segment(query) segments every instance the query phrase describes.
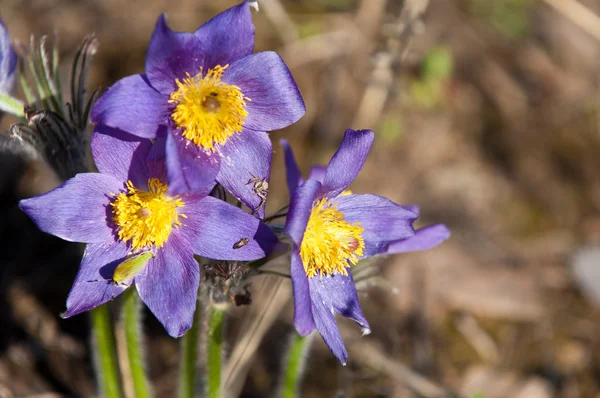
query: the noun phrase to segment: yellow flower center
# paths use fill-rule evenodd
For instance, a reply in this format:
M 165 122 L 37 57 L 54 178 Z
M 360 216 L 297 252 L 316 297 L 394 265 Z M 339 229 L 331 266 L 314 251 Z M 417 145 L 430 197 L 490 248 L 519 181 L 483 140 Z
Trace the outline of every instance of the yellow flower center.
M 327 276 L 337 273 L 348 275 L 346 268 L 356 264 L 364 249 L 364 241 L 362 234 L 364 230 L 359 223 L 351 224 L 344 219 L 344 214 L 326 199 L 321 199 L 314 204 L 309 218 L 300 249 L 300 254 L 307 277 L 313 277 L 318 274 Z
M 113 208 L 113 220 L 118 226 L 118 238 L 124 242 L 131 241 L 132 249 L 139 250 L 150 246 L 162 247 L 167 240 L 174 226 L 178 227 L 181 223 L 179 217 L 187 218 L 184 214 L 178 213 L 177 208 L 184 206 L 184 202 L 178 198 L 173 198 L 166 195 L 167 185 L 162 183 L 156 178 L 150 178 L 148 182 L 149 191 L 144 191 L 135 187 L 131 181 L 127 182 L 128 193 L 119 193 L 111 204 Z
M 171 94 L 168 102 L 177 104 L 171 116 L 176 125 L 183 130 L 183 137 L 206 150 L 215 151 L 214 144 L 224 144 L 230 136 L 241 131 L 248 113 L 245 108 L 246 102 L 251 100 L 243 95 L 239 87 L 221 82 L 221 78 L 224 71 L 229 65 L 222 66 L 217 65 L 204 75 L 202 70 L 193 77 L 189 75 L 182 81 L 176 80 L 178 89 Z

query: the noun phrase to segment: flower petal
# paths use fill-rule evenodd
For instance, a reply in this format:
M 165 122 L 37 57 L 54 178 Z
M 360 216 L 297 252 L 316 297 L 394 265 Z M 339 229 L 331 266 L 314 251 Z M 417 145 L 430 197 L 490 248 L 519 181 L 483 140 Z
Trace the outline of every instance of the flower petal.
M 252 53 L 254 49 L 254 39 L 255 33 L 249 6 L 245 0 L 239 5 L 232 7 L 217 15 L 202 25 L 194 34 L 199 43 L 202 43 L 205 56 L 204 65 L 205 68 L 212 68 L 217 65 L 224 66 L 231 63 L 236 60 Z
M 275 247 L 278 241 L 270 228 L 239 208 L 213 197 L 201 197 L 195 196 L 185 196 L 181 199 L 186 203 L 181 212 L 188 218 L 183 219 L 180 231 L 190 243 L 195 253 L 202 256 L 218 260 L 236 260 L 247 261 L 262 258 L 269 254 Z M 237 249 L 235 244 L 245 239 L 249 239 L 246 244 Z
M 16 76 L 17 62 L 18 57 L 11 43 L 11 38 L 1 18 L 0 19 L 0 93 L 9 94 L 12 92 Z
M 143 270 L 135 279 L 136 287 L 141 298 L 155 316 L 163 325 L 170 336 L 179 337 L 191 328 L 198 295 L 200 272 L 199 266 L 193 256 L 192 248 L 177 230 L 174 230 L 163 247 L 157 251 L 156 256 L 148 262 L 145 272 Z
M 167 123 L 169 115 L 168 104 L 168 98 L 151 87 L 145 75 L 138 74 L 126 77 L 118 81 L 105 92 L 95 103 L 91 112 L 91 120 L 96 124 L 102 124 L 119 129 L 143 138 L 155 138 L 159 125 Z
M 273 52 L 263 52 L 249 55 L 232 63 L 223 75 L 222 81 L 239 87 L 244 96 L 251 100 L 245 103 L 248 114 L 244 127 L 258 131 L 270 131 L 280 129 L 291 125 L 304 115 L 306 109 L 301 95 L 289 70 L 281 58 Z
M 416 219 L 416 215 L 386 198 L 375 195 L 365 194 L 367 195 L 354 195 L 340 196 L 332 201 L 343 214 L 345 219 L 351 223 L 358 223 L 364 228 L 363 237 L 365 241 L 365 248 L 363 251 L 363 258 L 377 254 L 387 242 L 413 237 L 414 233 L 412 223 Z
M 148 47 L 146 59 L 146 74 L 151 85 L 162 94 L 168 95 L 177 89 L 176 79 L 186 78 L 186 72 L 193 76 L 197 74 L 204 62 L 206 44 L 201 43 L 193 33 L 185 32 L 174 32 L 167 26 L 165 14 L 162 14 L 158 19 Z
M 170 195 L 179 194 L 189 194 L 193 193 L 205 196 L 208 195 L 216 183 L 215 179 L 219 172 L 220 166 L 220 156 L 215 153 L 208 153 L 199 149 L 196 145 L 185 139 L 179 134 L 177 130 L 173 130 L 167 135 L 166 146 L 166 161 Z
M 427 250 L 437 246 L 450 237 L 450 231 L 444 224 L 437 224 L 422 228 L 416 231 L 414 236 L 409 238 L 395 241 L 389 243 L 378 253 L 383 254 L 391 254 L 415 251 L 423 250 Z
M 311 298 L 308 278 L 304 269 L 299 253 L 298 245 L 292 244 L 291 261 L 291 277 L 293 286 L 294 304 L 294 324 L 298 333 L 302 336 L 306 336 L 315 329 L 315 324 L 313 319 Z
M 266 197 L 268 192 L 272 155 L 272 143 L 266 133 L 248 130 L 244 130 L 240 133 L 232 135 L 222 147 L 217 150 L 221 153 L 220 172 L 216 178 L 218 182 L 234 196 L 241 201 L 260 217 L 264 216 Z M 255 188 L 256 183 L 260 185 L 260 181 L 254 182 L 253 177 L 267 182 L 266 191 L 259 187 Z
M 131 180 L 136 187 L 141 187 L 146 185 L 149 174 L 147 166 L 146 159 L 152 147 L 151 141 L 137 137 L 119 130 L 102 125 L 97 125 L 91 140 L 91 145 L 92 155 L 97 168 L 100 173 L 111 175 L 120 181 Z
M 310 171 L 309 175 L 309 179 L 316 180 L 322 183 L 324 182 L 324 179 L 327 171 L 327 167 L 318 165 L 319 166 L 313 166 Z
M 109 204 L 111 200 L 111 193 L 116 193 L 124 190 L 124 183 L 109 175 L 97 173 L 84 173 L 79 174 L 48 193 L 32 198 L 22 200 L 19 205 L 42 231 L 52 234 L 68 241 L 91 243 L 102 243 L 111 242 L 114 238 L 113 228 L 109 224 L 111 213 Z
M 290 206 L 285 227 L 285 232 L 291 237 L 293 242 L 300 247 L 307 224 L 311 213 L 312 207 L 316 192 L 321 188 L 321 184 L 317 181 L 307 180 L 302 186 L 298 187 L 294 195 L 290 201 Z
M 363 333 L 370 334 L 369 325 L 360 306 L 358 299 L 355 285 L 351 274 L 347 276 L 339 274 L 335 274 L 330 276 L 309 278 L 310 295 L 312 302 L 312 310 L 315 324 L 326 344 L 337 358 L 345 365 L 348 356 L 335 319 L 335 313 L 354 320 L 362 327 Z
M 280 145 L 283 147 L 285 159 L 286 172 L 286 176 L 289 194 L 290 198 L 294 195 L 296 188 L 302 184 L 303 180 L 301 176 L 301 173 L 295 160 L 293 152 L 287 140 L 283 139 L 280 141 Z
M 106 244 L 87 244 L 80 267 L 72 288 L 68 296 L 66 305 L 67 309 L 62 317 L 67 318 L 99 306 L 113 299 L 124 291 L 126 287 L 116 285 L 111 282 L 112 276 L 116 267 L 125 259 L 129 252 L 127 245 L 121 242 L 113 242 Z
M 318 197 L 326 196 L 330 198 L 334 198 L 342 192 L 354 181 L 365 161 L 372 144 L 374 137 L 374 133 L 370 130 L 356 130 L 347 129 L 342 142 L 330 161 L 327 167 L 327 171 L 324 178 L 323 186 L 319 192 Z

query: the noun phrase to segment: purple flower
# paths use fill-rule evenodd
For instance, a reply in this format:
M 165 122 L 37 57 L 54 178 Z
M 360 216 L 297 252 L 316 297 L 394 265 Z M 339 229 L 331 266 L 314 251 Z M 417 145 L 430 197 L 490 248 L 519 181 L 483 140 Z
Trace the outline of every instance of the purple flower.
M 254 29 L 248 3 L 244 2 L 214 17 L 193 33 L 173 31 L 167 26 L 164 15 L 159 17 L 147 51 L 145 74 L 129 76 L 117 82 L 96 102 L 91 115 L 93 121 L 123 130 L 144 138 L 154 138 L 166 134 L 167 170 L 170 192 L 187 193 L 207 193 L 218 182 L 260 216 L 264 216 L 264 200 L 270 174 L 272 144 L 266 132 L 286 127 L 298 120 L 305 112 L 304 103 L 289 70 L 279 56 L 272 52 L 252 53 L 254 45 Z
M 285 153 L 287 181 L 291 199 L 285 230 L 292 240 L 291 275 L 294 292 L 294 321 L 297 331 L 302 335 L 307 335 L 316 328 L 336 357 L 345 365 L 347 358 L 347 353 L 335 320 L 336 313 L 355 320 L 363 329 L 365 335 L 371 331 L 359 303 L 351 269 L 359 260 L 379 254 L 400 252 L 430 247 L 441 242 L 439 228 L 434 229 L 437 233 L 415 234 L 412 224 L 418 215 L 418 209 L 402 207 L 383 197 L 365 194 L 353 194 L 346 190 L 363 166 L 373 141 L 374 133 L 369 130 L 347 130 L 342 143 L 326 167 L 314 167 L 307 180 L 303 181 L 288 142 L 281 140 Z
M 17 60 L 17 56 L 12 45 L 10 36 L 1 18 L 0 19 L 0 93 L 7 94 L 11 93 L 13 88 L 16 74 Z
M 91 309 L 113 299 L 134 283 L 141 298 L 173 337 L 181 336 L 191 327 L 199 285 L 199 266 L 194 258 L 195 254 L 219 260 L 252 260 L 264 257 L 277 244 L 277 239 L 268 227 L 240 209 L 216 198 L 195 194 L 174 196 L 167 193 L 165 162 L 160 159 L 160 148 L 149 141 L 99 126 L 102 133 L 95 133 L 92 138 L 92 152 L 99 173 L 85 173 L 77 175 L 57 188 L 43 195 L 21 201 L 20 206 L 33 220 L 41 230 L 70 241 L 87 243 L 80 269 L 67 300 L 67 309 L 63 317 L 69 317 Z M 242 239 L 248 239 L 248 243 L 242 247 L 234 247 Z M 122 267 L 136 262 L 137 266 L 130 270 Z

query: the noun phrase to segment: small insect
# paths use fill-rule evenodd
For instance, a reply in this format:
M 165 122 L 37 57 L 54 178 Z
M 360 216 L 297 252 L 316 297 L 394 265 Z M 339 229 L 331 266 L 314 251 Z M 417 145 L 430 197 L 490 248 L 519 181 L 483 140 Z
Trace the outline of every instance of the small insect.
M 250 239 L 246 237 L 241 239 L 235 243 L 234 242 L 233 249 L 238 249 L 248 244 L 249 240 Z
M 154 256 L 154 254 L 150 252 L 136 254 L 131 256 L 118 265 L 115 269 L 112 278 L 107 282 L 117 286 L 126 287 L 130 286 L 133 280 Z M 106 281 L 104 280 L 96 280 L 91 282 Z
M 252 191 L 259 197 L 260 201 L 259 205 L 254 212 L 258 212 L 266 203 L 267 196 L 269 188 L 269 184 L 266 178 L 260 178 L 253 176 L 248 181 L 245 185 L 253 184 Z

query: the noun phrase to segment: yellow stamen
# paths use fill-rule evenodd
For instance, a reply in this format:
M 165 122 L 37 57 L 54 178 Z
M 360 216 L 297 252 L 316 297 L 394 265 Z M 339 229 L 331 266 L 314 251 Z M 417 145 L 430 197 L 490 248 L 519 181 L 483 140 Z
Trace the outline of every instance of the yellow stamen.
M 148 182 L 149 191 L 144 191 L 135 187 L 131 181 L 126 182 L 128 193 L 120 193 L 111 204 L 113 208 L 113 220 L 118 226 L 118 238 L 124 242 L 131 241 L 132 249 L 139 250 L 146 247 L 155 246 L 159 248 L 167 241 L 173 227 L 181 226 L 180 217 L 186 218 L 184 214 L 179 214 L 176 208 L 184 206 L 184 202 L 178 198 L 173 198 L 166 195 L 167 185 L 162 183 L 156 178 L 150 178 Z
M 336 273 L 348 275 L 346 268 L 356 264 L 363 253 L 364 241 L 362 234 L 364 230 L 359 223 L 351 224 L 344 219 L 344 214 L 326 199 L 322 199 L 314 203 L 300 249 L 300 254 L 307 277 L 313 277 L 318 274 L 328 276 Z
M 171 116 L 177 127 L 183 129 L 183 137 L 206 150 L 215 151 L 215 144 L 224 144 L 230 136 L 241 131 L 248 113 L 245 108 L 246 104 L 250 99 L 244 96 L 239 87 L 221 82 L 222 74 L 229 65 L 222 66 L 217 65 L 204 75 L 202 69 L 193 77 L 188 74 L 182 81 L 176 80 L 178 89 L 171 94 L 168 102 L 177 104 Z

